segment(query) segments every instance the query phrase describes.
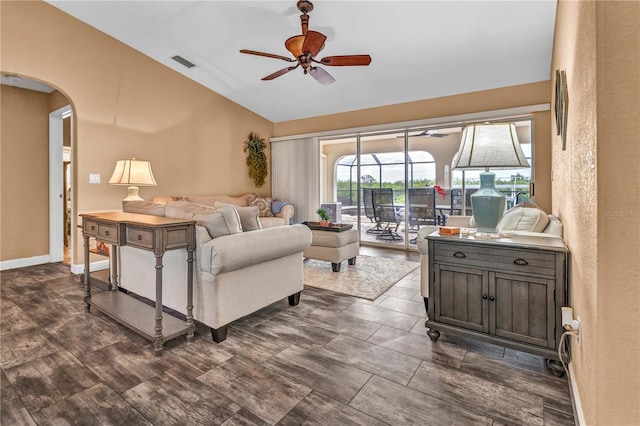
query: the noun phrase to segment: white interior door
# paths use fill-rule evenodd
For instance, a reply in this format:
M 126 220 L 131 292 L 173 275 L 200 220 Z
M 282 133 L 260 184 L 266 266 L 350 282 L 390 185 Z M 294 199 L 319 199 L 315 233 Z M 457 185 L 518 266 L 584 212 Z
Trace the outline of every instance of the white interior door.
M 63 118 L 70 116 L 72 111 L 70 105 L 68 105 L 50 113 L 49 118 L 49 223 L 49 254 L 50 262 L 59 262 L 63 260 L 64 256 L 64 211 L 65 207 L 64 186 L 63 145 Z M 70 245 L 72 250 L 74 244 L 70 238 Z

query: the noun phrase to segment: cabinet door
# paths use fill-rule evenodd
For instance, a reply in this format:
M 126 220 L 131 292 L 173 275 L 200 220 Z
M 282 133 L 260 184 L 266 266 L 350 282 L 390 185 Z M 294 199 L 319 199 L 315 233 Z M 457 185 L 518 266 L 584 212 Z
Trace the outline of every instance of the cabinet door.
M 434 302 L 435 307 L 434 320 L 440 322 L 485 333 L 489 331 L 487 294 L 488 290 L 488 272 L 480 269 L 456 267 L 455 266 L 435 264 L 434 287 Z
M 554 296 L 555 281 L 551 279 L 537 278 L 511 274 L 491 272 L 489 278 L 490 312 L 490 334 L 543 347 L 556 348 L 554 329 L 555 325 Z

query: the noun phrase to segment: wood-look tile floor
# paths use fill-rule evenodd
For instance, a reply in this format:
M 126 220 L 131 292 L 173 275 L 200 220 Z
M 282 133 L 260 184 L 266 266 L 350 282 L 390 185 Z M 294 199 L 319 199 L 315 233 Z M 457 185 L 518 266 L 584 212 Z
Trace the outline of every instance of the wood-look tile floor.
M 187 344 L 183 336 L 166 343 L 163 357 L 154 356 L 150 342 L 98 312 L 84 313 L 79 277 L 70 273 L 68 265 L 50 264 L 1 272 L 1 425 L 149 425 L 270 425 L 402 425 L 503 424 L 574 425 L 574 420 L 567 379 L 551 375 L 543 358 L 444 333 L 437 343 L 432 343 L 426 334 L 423 303 L 419 293 L 419 272 L 415 271 L 373 302 L 310 288 L 304 289 L 299 306 L 289 308 L 286 299 L 231 324 L 226 342 L 215 344 L 207 328 L 198 324 L 195 341 Z M 385 252 L 381 254 L 417 260 L 417 253 Z M 363 247 L 362 254 L 380 252 Z

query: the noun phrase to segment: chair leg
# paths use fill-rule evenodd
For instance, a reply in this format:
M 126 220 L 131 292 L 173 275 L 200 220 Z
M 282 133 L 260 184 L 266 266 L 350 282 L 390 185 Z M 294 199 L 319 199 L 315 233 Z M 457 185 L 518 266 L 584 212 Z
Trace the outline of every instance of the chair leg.
M 356 257 L 355 257 L 348 259 L 348 265 L 355 265 L 356 263 Z
M 211 328 L 211 332 L 213 341 L 217 343 L 220 343 L 226 340 L 228 327 L 226 325 L 217 329 Z
M 424 301 L 425 308 L 425 312 L 427 313 L 428 316 L 428 299 L 427 297 L 423 297 Z
M 341 267 L 341 263 L 333 263 L 332 261 L 332 271 L 335 272 L 340 272 Z

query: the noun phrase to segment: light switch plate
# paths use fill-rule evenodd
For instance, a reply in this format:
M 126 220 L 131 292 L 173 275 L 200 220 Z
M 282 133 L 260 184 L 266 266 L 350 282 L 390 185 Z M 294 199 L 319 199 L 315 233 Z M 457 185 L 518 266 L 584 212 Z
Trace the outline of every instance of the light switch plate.
M 92 184 L 99 184 L 101 181 L 101 175 L 99 174 L 89 174 L 89 183 Z

